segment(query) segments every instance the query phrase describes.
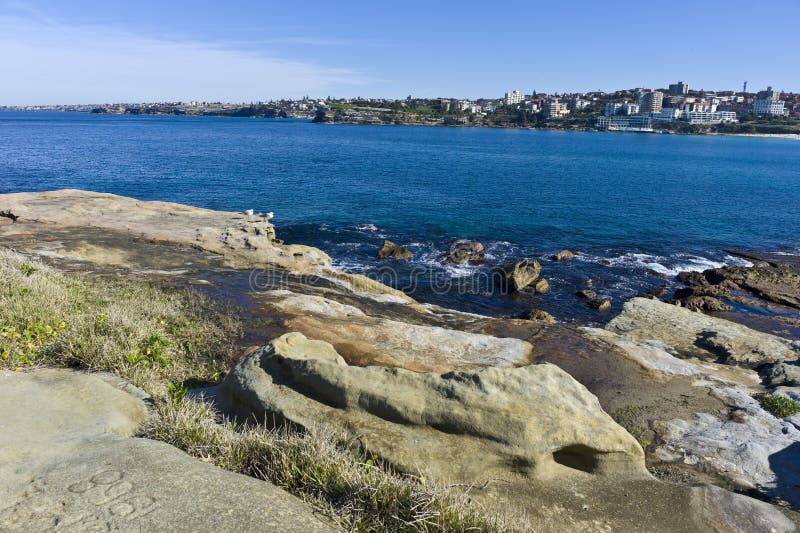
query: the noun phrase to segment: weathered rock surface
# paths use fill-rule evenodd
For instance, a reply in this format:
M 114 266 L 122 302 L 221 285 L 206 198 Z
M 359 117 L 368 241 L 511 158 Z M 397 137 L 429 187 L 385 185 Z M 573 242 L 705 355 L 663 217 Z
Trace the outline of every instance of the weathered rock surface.
M 444 372 L 456 369 L 482 368 L 488 366 L 506 367 L 527 363 L 532 347 L 527 341 L 510 338 L 501 338 L 432 326 L 420 325 L 369 316 L 358 308 L 318 296 L 297 294 L 287 291 L 273 291 L 262 294 L 266 303 L 281 316 L 281 322 L 286 330 L 302 332 L 309 337 L 331 343 L 350 364 L 392 366 L 418 371 Z
M 481 264 L 485 262 L 485 251 L 484 246 L 480 242 L 461 240 L 457 240 L 452 243 L 449 251 L 445 256 L 445 260 L 454 264 L 463 264 L 467 263 L 474 264 Z
M 522 291 L 537 280 L 541 272 L 541 266 L 538 261 L 526 258 L 519 261 L 501 266 L 496 271 L 499 275 L 499 280 L 502 288 L 511 291 Z
M 594 290 L 588 289 L 584 289 L 576 292 L 575 294 L 578 298 L 583 299 L 591 299 L 595 298 L 597 294 Z
M 766 370 L 765 384 L 771 386 L 789 386 L 793 387 L 800 386 L 800 366 L 794 364 L 780 363 L 776 363 Z
M 695 465 L 728 479 L 735 486 L 747 490 L 758 490 L 789 502 L 795 507 L 800 501 L 800 489 L 795 482 L 800 476 L 800 431 L 787 421 L 776 418 L 762 409 L 756 400 L 741 390 L 729 387 L 716 387 L 712 390 L 731 407 L 736 415 L 723 418 L 710 413 L 698 413 L 690 420 L 667 420 L 659 430 L 663 443 L 656 452 L 662 461 Z
M 697 472 L 742 490 L 758 491 L 768 497 L 786 500 L 796 507 L 800 502 L 800 489 L 787 481 L 800 474 L 800 433 L 790 420 L 780 420 L 765 411 L 751 395 L 763 391 L 758 374 L 754 370 L 692 358 L 675 358 L 676 348 L 661 340 L 643 340 L 619 335 L 610 331 L 587 329 L 587 333 L 622 350 L 625 356 L 647 370 L 654 381 L 662 383 L 690 378 L 693 387 L 718 400 L 722 408 L 708 409 L 700 406 L 679 416 L 657 418 L 649 420 L 649 428 L 654 434 L 653 443 L 649 448 L 651 461 Z M 607 327 L 612 330 L 616 329 L 612 321 Z
M 567 249 L 564 249 L 553 255 L 552 259 L 556 261 L 568 261 L 573 259 L 576 255 L 575 253 Z
M 554 318 L 551 314 L 547 312 L 542 310 L 535 309 L 529 312 L 529 318 L 531 320 L 540 321 L 551 324 L 556 322 Z
M 222 397 L 241 414 L 289 421 L 302 427 L 321 422 L 332 423 L 363 438 L 369 449 L 409 471 L 417 470 L 448 479 L 472 480 L 505 472 L 511 462 L 535 477 L 569 476 L 574 471 L 590 471 L 600 475 L 645 476 L 642 451 L 637 442 L 602 411 L 597 400 L 567 374 L 553 365 L 534 365 L 512 369 L 488 368 L 471 373 L 454 372 L 441 375 L 413 372 L 402 369 L 348 366 L 329 343 L 311 340 L 298 333 L 288 333 L 243 360 L 229 373 L 220 390 Z M 471 460 L 452 461 L 453 449 Z
M 330 267 L 331 259 L 322 250 L 300 245 L 280 245 L 276 243 L 274 226 L 265 218 L 229 212 L 208 210 L 179 204 L 160 202 L 145 202 L 110 194 L 73 190 L 60 190 L 40 193 L 19 193 L 0 195 L 0 210 L 12 211 L 20 223 L 35 222 L 66 227 L 89 227 L 124 231 L 136 238 L 192 246 L 223 255 L 230 266 L 248 268 L 269 265 L 300 272 L 314 272 Z
M 586 302 L 586 306 L 599 312 L 606 312 L 611 310 L 612 305 L 610 299 L 606 298 L 595 298 Z
M 385 239 L 383 243 L 376 255 L 377 259 L 383 260 L 388 259 L 405 260 L 413 258 L 413 253 L 404 247 Z
M 800 263 L 789 262 L 785 263 L 773 262 L 757 263 L 754 267 L 729 266 L 721 268 L 707 270 L 702 273 L 683 274 L 678 278 L 694 290 L 714 291 L 719 296 L 724 296 L 735 290 L 744 290 L 763 300 L 797 309 L 800 309 Z M 787 256 L 783 259 L 789 260 L 791 256 Z
M 296 498 L 268 483 L 222 470 L 195 459 L 164 443 L 131 437 L 148 414 L 142 399 L 117 387 L 118 380 L 110 377 L 59 370 L 42 370 L 29 373 L 0 372 L 0 530 L 12 532 L 45 531 L 221 531 L 240 530 L 333 531 L 315 516 L 312 509 Z
M 306 427 L 322 423 L 331 425 L 356 438 L 367 449 L 393 463 L 399 470 L 419 474 L 438 482 L 470 485 L 472 498 L 493 508 L 525 512 L 533 527 L 571 531 L 630 529 L 664 530 L 757 530 L 794 531 L 797 517 L 764 503 L 714 487 L 684 487 L 658 482 L 645 472 L 641 447 L 602 411 L 595 397 L 562 370 L 547 364 L 510 369 L 491 368 L 469 373 L 420 374 L 399 369 L 348 366 L 330 345 L 290 332 L 240 361 L 224 381 L 219 394 L 224 404 L 239 416 L 259 418 L 268 422 Z
M 636 298 L 624 304 L 622 313 L 611 321 L 608 326 L 610 330 L 637 340 L 658 340 L 673 348 L 677 355 L 719 360 L 726 363 L 752 367 L 767 363 L 796 360 L 800 354 L 800 343 L 759 332 L 726 320 L 712 317 L 659 301 L 640 298 Z
M 544 294 L 549 292 L 551 288 L 549 283 L 547 279 L 542 278 L 534 282 L 534 289 L 537 294 Z

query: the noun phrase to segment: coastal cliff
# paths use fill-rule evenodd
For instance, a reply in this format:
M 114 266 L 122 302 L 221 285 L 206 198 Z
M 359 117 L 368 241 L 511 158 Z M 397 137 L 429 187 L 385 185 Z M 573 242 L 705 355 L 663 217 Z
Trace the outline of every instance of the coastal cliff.
M 217 414 L 303 434 L 330 430 L 367 457 L 365 465 L 410 476 L 417 491 L 426 485 L 469 488 L 468 507 L 510 518 L 493 526 L 511 529 L 797 530 L 800 493 L 793 481 L 800 473 L 800 415 L 792 408 L 800 397 L 800 342 L 740 324 L 658 299 L 634 298 L 604 329 L 533 320 L 491 318 L 419 303 L 411 297 L 368 278 L 337 271 L 323 250 L 281 242 L 273 223 L 263 217 L 74 190 L 0 195 L 0 241 L 8 274 L 1 283 L 9 303 L 2 327 L 32 331 L 17 312 L 49 282 L 55 287 L 120 279 L 143 282 L 169 292 L 192 287 L 218 301 L 235 301 L 243 332 L 230 359 L 209 353 L 205 393 Z M 5 372 L 0 410 L 14 412 L 13 394 L 41 394 L 37 413 L 60 401 L 38 390 L 52 383 L 92 405 L 92 394 L 116 397 L 111 414 L 75 404 L 90 421 L 104 416 L 123 421 L 107 445 L 87 429 L 30 427 L 31 437 L 57 441 L 69 432 L 77 446 L 88 439 L 86 462 L 138 445 L 124 440 L 140 431 L 203 457 L 203 446 L 193 446 L 169 424 L 171 409 L 199 409 L 188 376 L 165 378 L 178 367 L 177 359 L 162 366 L 153 352 L 174 353 L 188 341 L 152 341 L 153 331 L 133 342 L 142 360 L 129 356 L 111 368 L 81 358 L 82 345 L 59 341 L 69 335 L 42 333 L 23 360 L 3 330 L 4 367 L 21 372 Z M 735 282 L 735 297 L 764 295 L 797 306 L 797 266 L 757 264 L 694 280 L 692 296 L 722 298 Z M 30 489 L 27 478 L 43 479 L 52 486 L 82 479 L 76 461 L 57 474 L 38 463 L 6 489 L 12 506 L 0 509 L 0 524 L 32 519 L 25 502 Z M 148 398 L 74 371 L 45 371 L 42 366 L 77 366 L 87 370 L 111 370 L 131 381 L 155 372 Z M 290 529 L 327 529 L 301 502 L 271 486 L 279 508 L 291 508 L 300 518 Z M 252 478 L 230 478 L 216 472 L 191 474 L 209 477 L 205 490 L 246 491 L 255 499 Z M 92 315 L 91 328 L 70 333 L 99 339 L 127 321 Z M 56 521 L 64 518 L 51 505 L 46 487 L 40 501 Z M 279 476 L 261 475 L 291 492 L 300 490 Z M 146 479 L 148 464 L 143 460 L 132 475 Z M 278 525 L 292 519 L 290 514 L 270 518 Z M 3 448 L 23 449 L 26 443 L 15 440 Z M 144 527 L 147 520 L 132 514 L 132 523 Z M 168 460 L 195 465 L 187 456 Z M 63 296 L 64 311 L 76 296 Z M 181 479 L 161 480 L 175 489 Z M 118 525 L 105 509 L 101 518 Z M 244 432 L 225 437 L 238 443 Z M 75 506 L 95 512 L 81 500 Z

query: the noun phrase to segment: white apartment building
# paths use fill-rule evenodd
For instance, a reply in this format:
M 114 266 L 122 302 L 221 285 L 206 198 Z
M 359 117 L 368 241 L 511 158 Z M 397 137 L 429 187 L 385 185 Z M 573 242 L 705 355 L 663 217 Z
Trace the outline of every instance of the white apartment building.
M 663 104 L 663 93 L 656 91 L 650 91 L 648 92 L 640 93 L 638 97 L 638 102 L 642 113 L 657 113 L 661 111 Z
M 629 102 L 624 102 L 621 107 L 623 114 L 628 115 L 634 115 L 639 114 L 641 109 L 640 105 L 635 103 Z
M 770 98 L 755 100 L 753 107 L 754 114 L 762 115 L 784 115 L 784 101 Z
M 569 114 L 569 110 L 566 104 L 561 102 L 557 99 L 545 101 L 542 108 L 544 116 L 548 118 L 553 118 L 558 117 Z
M 504 101 L 505 105 L 515 105 L 524 101 L 524 97 L 520 91 L 514 90 L 515 91 L 505 93 L 504 97 Z
M 692 124 L 715 124 L 727 122 L 738 122 L 735 111 L 716 111 L 714 112 L 689 112 L 684 114 L 685 120 Z
M 613 116 L 617 114 L 617 111 L 621 109 L 623 103 L 617 102 L 610 102 L 606 103 L 605 107 L 604 116 Z
M 681 118 L 683 114 L 682 110 L 678 108 L 664 108 L 658 113 L 651 113 L 650 116 L 653 120 L 657 120 L 670 122 Z

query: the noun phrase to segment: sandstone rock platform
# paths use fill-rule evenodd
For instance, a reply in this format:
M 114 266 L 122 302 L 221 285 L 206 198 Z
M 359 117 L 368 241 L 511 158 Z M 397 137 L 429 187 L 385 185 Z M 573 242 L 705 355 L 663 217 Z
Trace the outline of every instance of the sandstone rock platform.
M 400 469 L 444 485 L 467 487 L 477 503 L 502 512 L 522 513 L 534 529 L 573 531 L 600 530 L 643 530 L 796 531 L 798 517 L 765 503 L 712 486 L 680 486 L 655 480 L 646 472 L 641 446 L 600 408 L 596 398 L 561 369 L 547 364 L 505 369 L 493 368 L 439 375 L 382 367 L 352 367 L 326 342 L 311 340 L 298 333 L 285 334 L 239 362 L 220 387 L 218 401 L 233 414 L 250 420 L 302 428 L 322 423 L 347 433 L 366 449 Z
M 0 530 L 11 532 L 48 531 L 71 532 L 96 531 L 333 531 L 331 527 L 317 517 L 311 507 L 271 484 L 222 470 L 195 459 L 164 443 L 131 437 L 148 415 L 142 396 L 138 397 L 111 375 L 93 375 L 67 370 L 37 370 L 30 372 L 0 372 Z

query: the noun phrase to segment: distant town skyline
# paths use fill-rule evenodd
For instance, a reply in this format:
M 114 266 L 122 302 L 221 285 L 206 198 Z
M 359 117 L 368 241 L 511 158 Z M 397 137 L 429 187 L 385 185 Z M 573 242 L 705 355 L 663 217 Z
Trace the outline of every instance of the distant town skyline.
M 750 93 L 772 86 L 777 90 L 800 91 L 800 72 L 791 65 L 795 25 L 800 15 L 800 0 L 776 0 L 770 4 L 770 24 L 756 24 L 759 6 L 736 0 L 718 9 L 711 8 L 689 20 L 661 5 L 637 5 L 631 14 L 631 5 L 623 2 L 572 2 L 567 9 L 558 5 L 499 9 L 472 2 L 440 2 L 436 6 L 412 0 L 396 7 L 364 2 L 305 2 L 301 4 L 234 1 L 223 5 L 207 1 L 162 3 L 151 0 L 110 3 L 94 0 L 78 0 L 68 3 L 51 0 L 0 0 L 0 53 L 3 57 L 0 105 L 88 104 L 113 102 L 204 101 L 244 102 L 310 96 L 402 98 L 409 94 L 419 97 L 494 98 L 514 89 L 527 93 L 611 91 L 633 87 L 662 88 L 683 79 L 694 89 L 740 91 L 746 79 Z

